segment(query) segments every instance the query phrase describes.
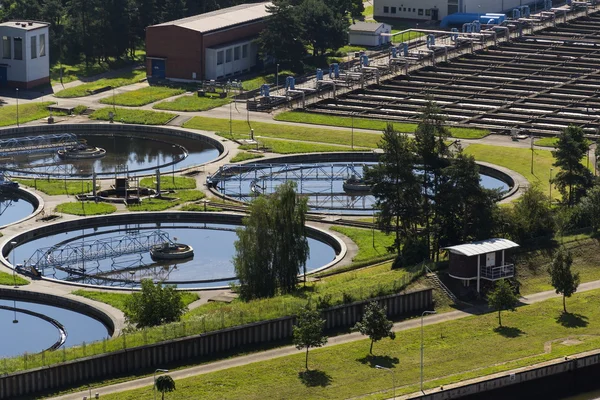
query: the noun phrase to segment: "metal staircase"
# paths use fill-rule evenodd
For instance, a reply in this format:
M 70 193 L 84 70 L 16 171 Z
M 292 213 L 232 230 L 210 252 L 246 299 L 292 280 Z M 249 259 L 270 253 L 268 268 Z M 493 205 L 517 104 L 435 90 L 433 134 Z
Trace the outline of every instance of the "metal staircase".
M 437 275 L 426 266 L 425 265 L 426 271 L 426 278 L 429 280 L 436 286 L 449 298 L 456 304 L 460 302 L 459 301 L 458 299 L 443 282 L 439 279 Z

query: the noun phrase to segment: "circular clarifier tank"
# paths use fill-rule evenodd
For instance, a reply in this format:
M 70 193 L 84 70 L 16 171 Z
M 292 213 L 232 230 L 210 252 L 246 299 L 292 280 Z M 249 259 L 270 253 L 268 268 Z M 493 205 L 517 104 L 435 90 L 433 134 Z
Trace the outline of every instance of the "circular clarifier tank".
M 79 284 L 129 288 L 138 288 L 143 278 L 174 285 L 180 288 L 226 287 L 236 281 L 233 260 L 235 249 L 237 223 L 182 222 L 144 223 L 132 225 L 107 225 L 64 231 L 17 245 L 16 252 L 18 260 L 25 260 L 27 266 L 35 266 L 44 277 Z M 306 267 L 307 273 L 322 268 L 335 260 L 338 256 L 335 249 L 320 235 L 330 236 L 310 228 L 308 240 L 310 255 Z M 193 248 L 193 257 L 170 260 L 152 258 L 150 252 L 151 248 L 164 243 L 180 243 Z
M 0 192 L 0 226 L 6 226 L 26 218 L 34 212 L 35 208 L 34 204 L 27 200 L 21 191 L 17 190 L 4 190 Z
M 0 157 L 0 161 L 5 169 L 19 175 L 56 176 L 91 176 L 93 171 L 100 175 L 114 175 L 116 170 L 127 170 L 131 173 L 149 173 L 158 167 L 164 173 L 206 163 L 218 157 L 220 152 L 217 148 L 206 141 L 193 138 L 175 134 L 144 133 L 143 131 L 124 131 L 112 132 L 103 128 L 102 130 L 77 133 L 77 139 L 91 146 L 105 150 L 105 154 L 102 158 L 72 159 L 59 158 L 58 150 Z

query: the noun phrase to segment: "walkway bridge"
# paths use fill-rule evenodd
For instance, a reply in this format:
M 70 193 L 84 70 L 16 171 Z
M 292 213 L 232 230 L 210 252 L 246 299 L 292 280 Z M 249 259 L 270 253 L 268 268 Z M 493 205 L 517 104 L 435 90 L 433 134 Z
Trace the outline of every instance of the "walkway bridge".
M 72 133 L 63 133 L 59 134 L 51 134 L 26 137 L 17 137 L 4 139 L 0 139 L 0 157 L 6 157 L 21 154 L 30 154 L 46 152 L 51 152 L 78 144 L 78 140 L 76 135 Z

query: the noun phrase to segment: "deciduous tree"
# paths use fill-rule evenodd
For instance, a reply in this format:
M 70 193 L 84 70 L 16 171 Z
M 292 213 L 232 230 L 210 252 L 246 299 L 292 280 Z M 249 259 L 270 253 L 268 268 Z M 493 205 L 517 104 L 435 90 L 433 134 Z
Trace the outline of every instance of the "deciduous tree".
M 501 313 L 504 310 L 514 311 L 516 306 L 518 303 L 518 298 L 515 294 L 511 286 L 507 280 L 497 280 L 494 287 L 487 296 L 488 304 L 491 308 L 498 311 L 498 318 L 499 326 L 502 326 Z
M 160 392 L 162 396 L 162 400 L 164 400 L 165 396 L 165 393 L 169 392 L 173 392 L 176 388 L 176 386 L 175 382 L 170 375 L 162 375 L 157 378 L 155 382 L 156 390 Z
M 551 283 L 557 294 L 563 294 L 563 311 L 567 314 L 566 303 L 566 297 L 571 297 L 576 291 L 580 283 L 579 273 L 576 273 L 571 270 L 573 259 L 571 252 L 561 247 L 556 253 L 548 270 L 551 277 Z
M 308 305 L 297 314 L 297 323 L 293 328 L 293 342 L 298 350 L 306 348 L 305 367 L 308 371 L 308 359 L 309 349 L 312 347 L 321 347 L 327 343 L 327 336 L 323 335 L 323 329 L 325 321 L 321 316 L 319 311 L 311 309 Z
M 365 306 L 362 320 L 356 323 L 355 327 L 361 334 L 369 337 L 371 341 L 369 353 L 372 354 L 373 343 L 384 338 L 388 337 L 393 340 L 395 339 L 395 332 L 392 332 L 393 322 L 387 319 L 386 308 L 379 305 L 375 300 Z
M 168 285 L 164 286 L 160 283 L 155 284 L 149 279 L 144 279 L 141 283 L 141 291 L 138 293 L 134 293 L 125 300 L 125 316 L 128 322 L 135 324 L 139 328 L 148 327 L 178 321 L 183 314 L 187 309 L 183 301 L 179 292 L 175 290 L 175 286 Z

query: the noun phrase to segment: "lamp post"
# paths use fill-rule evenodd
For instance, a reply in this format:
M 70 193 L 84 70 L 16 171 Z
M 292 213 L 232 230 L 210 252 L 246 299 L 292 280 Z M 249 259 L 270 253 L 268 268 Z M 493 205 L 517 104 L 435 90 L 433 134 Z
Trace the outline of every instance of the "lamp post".
M 550 168 L 550 172 L 549 189 L 549 200 L 551 205 L 552 203 L 552 176 L 553 168 Z
M 355 112 L 352 112 L 351 115 L 351 149 L 353 152 L 354 148 L 354 118 Z
M 14 304 L 13 303 L 14 318 L 12 322 L 14 323 L 12 324 L 17 324 L 19 322 L 17 318 L 17 317 L 16 300 L 13 300 Z
M 395 374 L 393 370 L 389 368 L 378 365 L 374 366 L 378 369 L 386 370 L 392 374 L 393 390 L 393 399 L 397 398 L 396 397 L 395 394 Z
M 171 146 L 173 150 L 172 157 L 172 183 L 175 190 L 175 181 L 174 177 L 175 163 L 175 156 L 174 152 L 177 146 L 173 145 Z
M 278 81 L 278 77 L 279 63 L 277 63 L 276 66 L 276 89 L 278 95 L 279 84 Z
M 16 88 L 16 113 L 17 125 L 19 128 L 19 90 L 20 89 Z
M 114 85 L 112 88 L 112 92 L 113 112 L 116 112 L 115 103 L 115 94 Z
M 11 241 L 11 250 L 13 253 L 13 261 L 12 265 L 13 269 L 13 276 L 14 288 L 18 288 L 18 286 L 16 283 L 16 248 L 17 242 L 15 241 Z
M 154 393 L 154 399 L 156 400 L 156 376 L 157 372 L 169 372 L 169 370 L 167 369 L 156 369 L 154 373 L 154 385 L 153 389 Z
M 423 329 L 423 319 L 425 315 L 430 314 L 436 314 L 436 311 L 426 311 L 428 310 L 422 312 L 421 319 L 421 333 L 420 364 L 420 389 L 422 393 L 424 393 L 423 388 L 423 366 L 424 350 Z

